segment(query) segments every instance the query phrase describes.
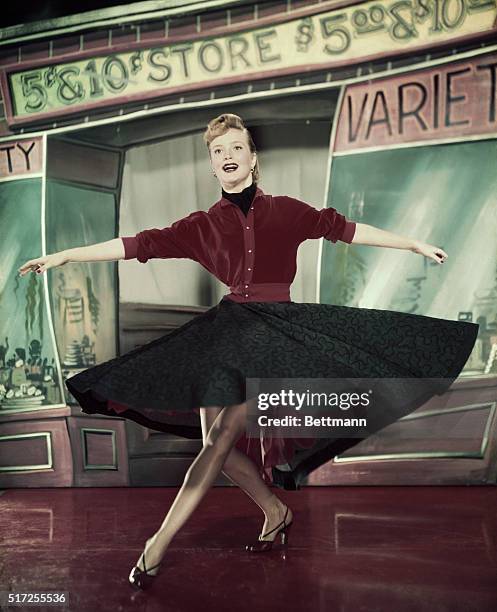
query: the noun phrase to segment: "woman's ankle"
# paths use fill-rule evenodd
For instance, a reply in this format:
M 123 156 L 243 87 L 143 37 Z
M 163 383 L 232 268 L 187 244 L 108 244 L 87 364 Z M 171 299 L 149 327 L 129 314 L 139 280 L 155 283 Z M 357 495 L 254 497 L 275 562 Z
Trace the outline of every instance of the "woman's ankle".
M 286 509 L 286 505 L 274 494 L 267 508 L 263 511 L 266 517 L 274 517 L 279 515 Z

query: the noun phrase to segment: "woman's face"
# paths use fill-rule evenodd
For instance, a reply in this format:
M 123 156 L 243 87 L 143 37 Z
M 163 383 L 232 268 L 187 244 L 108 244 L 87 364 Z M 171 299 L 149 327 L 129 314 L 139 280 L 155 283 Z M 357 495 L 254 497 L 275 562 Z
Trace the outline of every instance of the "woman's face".
M 216 176 L 225 190 L 230 191 L 240 191 L 252 183 L 251 171 L 256 162 L 256 153 L 251 153 L 247 138 L 247 134 L 242 130 L 235 128 L 230 128 L 226 133 L 215 138 L 210 145 L 210 149 L 211 165 Z

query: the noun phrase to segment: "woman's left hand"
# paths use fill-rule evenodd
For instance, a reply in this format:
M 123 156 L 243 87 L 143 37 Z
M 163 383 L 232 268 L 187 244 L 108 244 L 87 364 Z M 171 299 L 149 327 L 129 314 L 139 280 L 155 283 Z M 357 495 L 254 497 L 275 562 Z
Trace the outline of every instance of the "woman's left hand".
M 444 263 L 448 257 L 447 253 L 442 249 L 426 243 L 415 241 L 412 251 L 430 258 L 440 264 Z

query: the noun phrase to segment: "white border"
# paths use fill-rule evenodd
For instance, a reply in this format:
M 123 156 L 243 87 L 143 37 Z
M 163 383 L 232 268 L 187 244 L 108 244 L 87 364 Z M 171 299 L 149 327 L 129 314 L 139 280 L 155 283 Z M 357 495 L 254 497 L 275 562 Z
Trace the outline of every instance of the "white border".
M 328 152 L 327 172 L 326 179 L 325 194 L 322 209 L 326 208 L 326 207 L 331 190 L 330 186 L 331 180 L 331 169 L 333 161 L 333 147 L 338 125 L 339 117 L 343 100 L 345 93 L 346 87 L 342 85 L 337 102 L 337 108 L 334 115 L 330 137 Z M 319 245 L 317 266 L 316 289 L 316 303 L 320 303 L 320 285 L 322 257 L 323 251 L 324 238 L 319 239 Z
M 50 335 L 52 342 L 57 371 L 59 387 L 61 398 L 66 398 L 63 389 L 63 383 L 57 343 L 54 330 L 48 285 L 48 270 L 43 273 L 45 301 L 46 311 Z M 43 148 L 42 153 L 42 188 L 41 211 L 41 227 L 42 249 L 42 255 L 44 258 L 47 254 L 46 249 L 46 195 L 47 181 L 46 177 L 47 173 L 47 133 L 43 133 L 42 143 Z M 67 407 L 66 402 L 56 404 L 50 404 L 51 408 Z
M 409 148 L 413 148 L 423 146 L 431 146 L 442 145 L 460 142 L 467 142 L 492 139 L 497 139 L 497 131 L 478 135 L 461 136 L 432 140 L 417 141 L 406 143 L 401 143 L 356 149 L 348 151 L 334 152 L 332 156 L 337 157 L 389 150 Z
M 36 178 L 43 178 L 43 171 L 41 172 L 37 172 L 29 174 L 30 173 L 26 173 L 21 174 L 8 176 L 4 177 L 0 177 L 0 183 L 15 180 L 29 179 Z M 20 137 L 16 140 L 24 141 L 30 138 Z M 43 147 L 43 141 L 42 144 Z

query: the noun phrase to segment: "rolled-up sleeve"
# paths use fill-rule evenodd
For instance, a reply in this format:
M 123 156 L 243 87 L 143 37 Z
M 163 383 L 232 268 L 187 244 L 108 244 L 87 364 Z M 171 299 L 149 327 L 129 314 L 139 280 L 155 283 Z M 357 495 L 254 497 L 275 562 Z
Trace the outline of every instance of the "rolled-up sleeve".
M 297 200 L 299 203 L 298 213 L 295 221 L 299 226 L 302 240 L 311 239 L 324 238 L 334 243 L 338 241 L 351 243 L 355 233 L 356 223 L 349 220 L 335 209 L 330 207 L 319 210 L 308 204 Z
M 139 262 L 144 263 L 153 258 L 186 258 L 197 260 L 200 233 L 199 222 L 203 213 L 197 211 L 175 222 L 170 226 L 162 229 L 154 228 L 141 231 L 134 236 L 125 236 L 121 237 L 124 246 L 125 260 L 136 258 Z

